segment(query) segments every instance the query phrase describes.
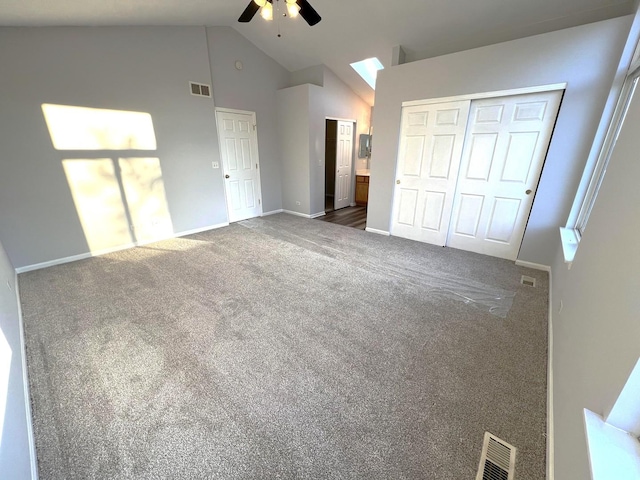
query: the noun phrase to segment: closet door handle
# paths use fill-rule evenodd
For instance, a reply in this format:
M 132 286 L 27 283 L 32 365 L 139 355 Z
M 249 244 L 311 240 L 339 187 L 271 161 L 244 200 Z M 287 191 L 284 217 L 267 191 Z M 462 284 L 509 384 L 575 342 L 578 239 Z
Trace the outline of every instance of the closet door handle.
M 230 178 L 230 177 L 227 173 L 225 176 L 226 179 Z

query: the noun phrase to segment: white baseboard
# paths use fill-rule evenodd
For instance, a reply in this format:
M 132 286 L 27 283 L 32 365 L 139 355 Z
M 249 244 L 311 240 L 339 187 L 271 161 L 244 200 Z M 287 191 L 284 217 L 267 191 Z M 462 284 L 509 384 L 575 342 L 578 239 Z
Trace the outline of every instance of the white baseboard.
M 553 379 L 553 328 L 552 315 L 553 307 L 552 296 L 553 278 L 551 268 L 549 272 L 548 329 L 548 354 L 547 385 L 547 449 L 546 454 L 547 472 L 546 480 L 554 480 L 554 411 L 553 404 L 554 400 Z
M 229 222 L 224 222 L 217 224 L 213 225 L 185 231 L 179 232 L 171 236 L 167 237 L 167 239 L 181 237 L 185 236 L 204 232 L 224 227 L 229 226 Z M 146 243 L 153 243 L 160 240 L 154 240 L 151 242 Z
M 281 210 L 281 212 L 286 213 L 292 215 L 299 216 L 305 218 L 312 219 L 320 217 L 326 215 L 324 211 L 316 213 L 311 215 L 293 211 L 287 210 Z
M 354 207 L 358 205 L 354 202 L 351 202 L 350 205 L 352 207 Z
M 16 268 L 18 274 L 40 269 L 72 262 L 119 251 L 135 247 L 137 243 L 130 243 L 111 248 L 97 251 L 84 253 L 53 260 Z
M 534 269 L 549 272 L 551 272 L 551 267 L 546 265 L 530 262 L 526 261 L 516 260 L 515 263 L 518 266 L 520 266 Z
M 72 262 L 89 258 L 103 255 L 119 251 L 165 240 L 190 235 L 223 227 L 228 226 L 228 222 L 218 224 L 199 228 L 176 233 L 172 235 L 160 237 L 149 241 L 139 242 L 133 242 L 106 249 L 65 257 L 53 260 L 16 268 L 18 274 L 40 269 Z
M 22 366 L 24 393 L 27 435 L 29 446 L 30 467 L 31 473 L 31 480 L 38 480 L 37 460 L 31 410 L 30 396 L 27 363 L 23 316 L 20 299 L 18 277 L 18 273 L 16 270 L 14 279 L 15 285 L 15 291 L 18 313 L 20 344 L 20 355 Z
M 263 216 L 262 217 L 276 214 L 281 213 L 285 212 L 284 211 L 283 209 L 279 209 L 275 210 L 267 212 L 263 212 L 261 216 Z
M 294 211 L 286 210 L 287 209 L 283 210 L 283 213 L 287 213 L 288 214 L 297 216 L 305 218 L 312 218 L 311 215 L 298 212 Z
M 369 227 L 366 227 L 366 231 L 368 232 L 377 234 L 385 236 L 390 236 L 390 232 L 373 228 Z

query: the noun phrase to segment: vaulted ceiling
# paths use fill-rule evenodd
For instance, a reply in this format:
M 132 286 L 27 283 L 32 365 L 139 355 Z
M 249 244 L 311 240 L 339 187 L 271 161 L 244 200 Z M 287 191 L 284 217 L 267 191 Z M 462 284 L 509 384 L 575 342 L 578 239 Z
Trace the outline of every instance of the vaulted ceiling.
M 373 91 L 350 68 L 349 63 L 377 55 L 385 66 L 390 66 L 392 48 L 401 44 L 409 61 L 430 57 L 574 26 L 632 13 L 636 0 L 394 0 L 309 0 L 323 19 L 317 26 L 309 27 L 300 16 L 296 19 L 282 18 L 267 23 L 258 14 L 250 23 L 241 24 L 236 21 L 250 0 L 0 0 L 0 26 L 150 25 L 188 25 L 231 26 L 287 69 L 293 71 L 324 63 L 367 101 L 373 104 Z M 278 26 L 282 35 L 278 37 Z

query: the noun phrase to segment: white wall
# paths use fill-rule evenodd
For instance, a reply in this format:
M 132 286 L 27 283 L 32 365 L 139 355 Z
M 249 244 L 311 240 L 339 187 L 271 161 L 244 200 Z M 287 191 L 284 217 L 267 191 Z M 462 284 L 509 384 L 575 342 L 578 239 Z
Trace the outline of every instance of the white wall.
M 24 372 L 22 360 L 22 350 L 18 302 L 16 292 L 15 271 L 6 254 L 4 249 L 0 243 L 0 424 L 3 428 L 0 432 L 0 468 L 3 478 L 22 479 L 31 479 L 30 434 L 26 406 L 29 400 L 25 396 Z
M 357 125 L 354 146 L 354 155 L 357 167 L 355 147 L 359 133 L 369 132 L 371 108 L 330 70 L 322 65 L 298 72 L 294 72 L 291 77 L 293 84 L 311 77 L 317 80 L 322 71 L 322 87 L 309 83 L 284 89 L 278 92 L 280 137 L 282 147 L 283 209 L 310 215 L 324 212 L 325 204 L 324 194 L 325 182 L 325 118 L 354 119 Z M 301 128 L 308 129 L 305 134 L 293 135 Z M 295 201 L 300 201 L 302 205 L 297 205 Z
M 290 86 L 296 86 L 310 83 L 319 86 L 324 86 L 324 79 L 325 65 L 316 65 L 301 70 L 295 71 L 290 73 Z
M 640 96 L 636 93 L 609 165 L 605 178 L 571 269 L 567 270 L 560 247 L 553 265 L 554 402 L 555 434 L 555 478 L 565 480 L 590 478 L 582 415 L 582 409 L 587 408 L 599 414 L 606 414 L 613 405 L 633 367 L 640 357 L 640 257 L 636 240 L 640 232 L 640 191 L 637 187 L 640 171 L 638 156 L 640 149 Z
M 605 21 L 392 67 L 379 72 L 377 80 L 370 191 L 367 227 L 389 231 L 402 101 L 426 99 L 504 90 L 566 82 L 568 85 L 519 256 L 520 260 L 549 265 L 554 261 L 559 226 L 564 225 L 605 103 L 632 20 L 630 16 Z
M 222 169 L 213 169 L 211 163 L 220 160 L 213 101 L 193 96 L 188 91 L 188 81 L 212 84 L 215 106 L 256 112 L 261 170 L 263 212 L 283 208 L 283 190 L 293 203 L 284 208 L 309 214 L 324 209 L 324 120 L 326 116 L 357 119 L 359 133 L 369 129 L 370 107 L 323 65 L 293 75 L 230 27 L 120 27 L 82 28 L 0 28 L 0 64 L 4 73 L 0 78 L 0 88 L 11 94 L 0 97 L 0 223 L 0 237 L 15 267 L 23 267 L 89 253 L 93 249 L 74 202 L 73 194 L 61 163 L 67 158 L 116 158 L 129 154 L 138 156 L 140 152 L 86 151 L 63 151 L 55 149 L 42 110 L 44 103 L 147 113 L 151 115 L 158 148 L 147 155 L 159 158 L 167 205 L 174 234 L 221 224 L 227 221 Z M 322 76 L 321 96 L 305 103 L 307 136 L 314 135 L 303 160 L 308 164 L 299 172 L 282 170 L 277 115 L 277 91 L 304 75 Z M 129 234 L 126 219 L 121 219 L 120 228 L 128 230 L 104 248 L 127 246 L 137 238 Z M 294 175 L 297 179 L 296 185 L 280 183 Z M 236 60 L 243 63 L 242 71 L 235 68 Z M 306 178 L 304 187 L 297 184 L 302 177 Z
M 308 214 L 315 214 L 324 212 L 325 206 L 325 120 L 329 118 L 351 120 L 356 121 L 356 129 L 354 137 L 354 169 L 364 167 L 361 160 L 357 158 L 357 142 L 359 133 L 368 133 L 370 124 L 371 107 L 358 96 L 328 68 L 322 66 L 323 72 L 323 87 L 319 87 L 314 84 L 310 85 L 308 102 L 295 105 L 295 108 L 306 108 L 308 128 L 309 154 L 306 158 L 306 164 L 302 165 L 303 160 L 299 158 L 298 169 L 299 181 L 302 181 L 303 175 L 308 175 L 306 182 L 309 187 L 309 210 L 293 210 Z M 292 189 L 299 190 L 301 186 L 283 183 L 283 205 L 285 196 L 289 197 L 293 194 Z M 351 197 L 353 202 L 355 185 L 354 178 Z M 296 169 L 296 164 L 289 163 L 287 168 Z M 317 75 L 317 68 L 307 70 L 312 71 Z M 285 205 L 284 209 L 291 209 Z M 282 173 L 286 175 L 291 173 Z
M 14 265 L 18 267 L 85 253 L 89 250 L 61 163 L 68 153 L 54 149 L 41 107 L 43 103 L 143 112 L 151 114 L 158 149 L 152 153 L 160 159 L 169 212 L 175 233 L 223 223 L 227 218 L 221 171 L 212 169 L 211 162 L 220 160 L 212 100 L 189 95 L 188 80 L 212 84 L 204 28 L 178 27 L 124 27 L 120 28 L 0 28 L 0 63 L 3 72 L 0 78 L 0 143 L 0 238 Z M 113 157 L 113 152 L 73 152 L 80 158 Z
M 282 208 L 280 154 L 276 121 L 277 115 L 276 91 L 289 85 L 290 75 L 287 70 L 230 27 L 211 27 L 207 29 L 213 84 L 213 94 L 216 107 L 223 107 L 256 112 L 263 207 L 264 213 Z M 242 61 L 243 69 L 238 71 L 235 66 L 236 61 Z
M 327 105 L 327 101 L 331 98 L 331 94 L 326 89 L 327 87 L 319 88 L 311 87 L 309 101 L 309 163 L 310 205 L 311 215 L 325 212 L 325 167 L 326 159 L 325 155 L 326 123 L 326 118 L 325 109 Z
M 310 206 L 310 176 L 309 172 L 310 156 L 310 141 L 309 114 L 310 90 L 321 88 L 310 84 L 306 84 L 277 91 L 278 113 L 278 132 L 281 149 L 282 189 L 282 207 L 287 210 L 309 215 L 311 213 Z

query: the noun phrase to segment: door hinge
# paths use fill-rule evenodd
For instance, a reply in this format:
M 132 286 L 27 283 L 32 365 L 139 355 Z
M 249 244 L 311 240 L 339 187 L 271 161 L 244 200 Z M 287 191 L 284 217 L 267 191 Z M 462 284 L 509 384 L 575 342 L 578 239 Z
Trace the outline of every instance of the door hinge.
M 257 127 L 257 126 L 255 123 L 253 126 L 253 130 L 256 131 Z
M 261 199 L 258 199 L 259 206 L 261 203 Z
M 256 169 L 258 169 L 258 163 L 256 163 Z

